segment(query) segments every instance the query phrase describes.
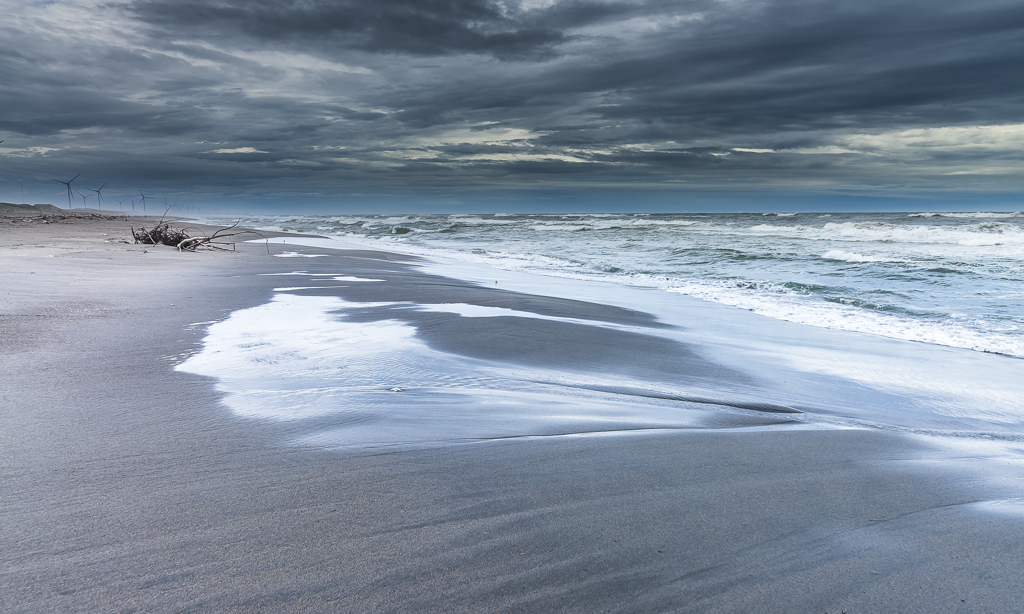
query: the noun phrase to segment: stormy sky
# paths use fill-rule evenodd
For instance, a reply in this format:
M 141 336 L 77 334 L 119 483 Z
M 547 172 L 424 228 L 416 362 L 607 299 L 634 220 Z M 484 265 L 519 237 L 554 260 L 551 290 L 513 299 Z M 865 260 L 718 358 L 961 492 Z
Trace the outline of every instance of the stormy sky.
M 0 201 L 41 202 L 67 205 L 65 187 L 52 181 L 80 174 L 75 189 L 104 187 L 108 208 L 144 189 L 158 200 L 214 207 L 336 211 L 790 210 L 838 208 L 943 209 L 1024 209 L 1024 2 L 1011 1 L 663 0 L 171 0 L 0 2 Z

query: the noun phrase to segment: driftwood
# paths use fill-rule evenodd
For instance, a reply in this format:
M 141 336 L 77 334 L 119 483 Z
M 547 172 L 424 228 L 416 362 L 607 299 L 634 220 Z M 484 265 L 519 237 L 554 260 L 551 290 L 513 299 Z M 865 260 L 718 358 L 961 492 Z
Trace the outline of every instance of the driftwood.
M 188 233 L 183 229 L 177 229 L 170 226 L 170 222 L 161 221 L 151 229 L 147 229 L 143 227 L 136 229 L 133 226 L 132 233 L 136 244 L 160 245 L 177 246 L 183 241 L 189 238 Z
M 225 240 L 241 235 L 255 235 L 267 240 L 267 237 L 256 231 L 246 230 L 230 231 L 236 228 L 239 222 L 227 227 L 219 229 L 209 236 L 190 236 L 187 229 L 172 227 L 171 223 L 178 220 L 165 221 L 162 216 L 160 220 L 151 230 L 142 227 L 130 229 L 136 244 L 163 245 L 177 247 L 179 251 L 188 251 L 193 252 L 203 249 L 226 251 L 235 251 L 235 242 Z M 267 247 L 269 254 L 269 240 Z
M 269 254 L 269 241 L 267 237 L 256 231 L 248 230 L 241 230 L 233 232 L 227 232 L 232 230 L 240 223 L 237 221 L 232 225 L 218 230 L 209 236 L 205 236 L 187 237 L 177 244 L 179 251 L 196 251 L 199 249 L 208 249 L 224 251 L 235 251 L 235 242 L 224 240 L 240 235 L 255 235 L 267 240 L 267 249 Z

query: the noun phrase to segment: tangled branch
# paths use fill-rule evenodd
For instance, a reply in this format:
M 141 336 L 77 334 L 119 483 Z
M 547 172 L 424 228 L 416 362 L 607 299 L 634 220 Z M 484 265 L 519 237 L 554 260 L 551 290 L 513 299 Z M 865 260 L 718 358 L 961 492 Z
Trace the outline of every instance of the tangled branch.
M 184 241 L 189 239 L 188 233 L 183 229 L 178 229 L 171 227 L 169 222 L 165 222 L 161 221 L 151 229 L 147 229 L 143 227 L 136 229 L 132 227 L 132 233 L 136 244 L 162 245 L 177 246 Z
M 136 244 L 163 245 L 177 247 L 179 251 L 186 251 L 195 252 L 201 249 L 224 251 L 235 251 L 235 242 L 225 240 L 241 235 L 255 235 L 267 240 L 267 249 L 269 254 L 269 241 L 267 237 L 256 231 L 244 230 L 229 232 L 237 227 L 239 220 L 227 227 L 219 229 L 209 236 L 190 236 L 186 229 L 172 227 L 170 221 L 164 221 L 163 215 L 160 220 L 152 229 L 141 228 L 130 228 Z
M 242 230 L 234 232 L 228 232 L 236 227 L 239 222 L 237 221 L 232 225 L 218 230 L 208 237 L 201 236 L 186 238 L 177 244 L 179 251 L 196 251 L 203 248 L 208 249 L 224 251 L 235 251 L 235 242 L 223 240 L 242 235 L 255 235 L 267 240 L 267 249 L 269 254 L 269 239 L 257 231 L 247 230 Z

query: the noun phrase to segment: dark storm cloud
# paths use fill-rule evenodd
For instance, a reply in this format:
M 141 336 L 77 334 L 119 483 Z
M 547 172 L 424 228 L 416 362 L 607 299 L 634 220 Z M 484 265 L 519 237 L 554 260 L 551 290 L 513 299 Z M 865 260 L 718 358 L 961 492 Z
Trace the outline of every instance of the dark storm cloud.
M 739 185 L 784 191 L 893 189 L 936 193 L 965 186 L 1002 195 L 1019 189 L 1024 99 L 1024 6 L 1020 2 L 745 0 L 650 1 L 545 0 L 215 1 L 140 0 L 124 3 L 25 6 L 3 0 L 13 18 L 0 26 L 0 135 L 8 151 L 2 178 L 43 176 L 56 166 L 128 182 L 193 180 L 202 193 L 337 193 L 345 190 L 514 189 L 527 185 L 572 191 L 583 185 L 672 187 L 684 184 L 719 190 Z
M 158 28 L 195 35 L 242 35 L 261 41 L 355 49 L 376 53 L 398 53 L 427 56 L 447 55 L 459 53 L 481 53 L 503 58 L 521 57 L 548 53 L 551 47 L 567 39 L 563 31 L 545 25 L 544 21 L 510 4 L 478 0 L 435 0 L 315 1 L 229 0 L 215 3 L 141 0 L 128 5 L 128 9 L 140 19 Z
M 392 101 L 405 120 L 420 125 L 447 122 L 459 114 L 499 109 L 512 114 L 521 108 L 561 107 L 596 96 L 586 110 L 594 117 L 617 122 L 656 123 L 671 135 L 764 134 L 779 131 L 831 129 L 858 126 L 868 129 L 897 124 L 1017 121 L 1024 100 L 1020 67 L 1024 62 L 1024 4 L 1014 3 L 996 7 L 932 2 L 913 5 L 824 3 L 791 2 L 749 6 L 741 3 L 741 10 L 723 10 L 649 40 L 630 41 L 578 57 L 533 76 L 508 83 L 506 73 L 453 81 L 446 88 L 414 89 Z

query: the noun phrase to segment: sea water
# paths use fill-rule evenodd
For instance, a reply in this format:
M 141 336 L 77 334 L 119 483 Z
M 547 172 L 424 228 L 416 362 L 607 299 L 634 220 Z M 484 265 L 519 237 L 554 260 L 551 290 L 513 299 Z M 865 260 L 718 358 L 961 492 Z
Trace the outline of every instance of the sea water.
M 479 263 L 508 270 L 658 289 L 745 309 L 770 318 L 819 327 L 862 332 L 900 339 L 1024 358 L 1024 216 L 1010 212 L 964 213 L 786 213 L 764 214 L 416 215 L 262 216 L 242 218 L 241 225 L 272 230 L 321 234 L 379 249 Z

